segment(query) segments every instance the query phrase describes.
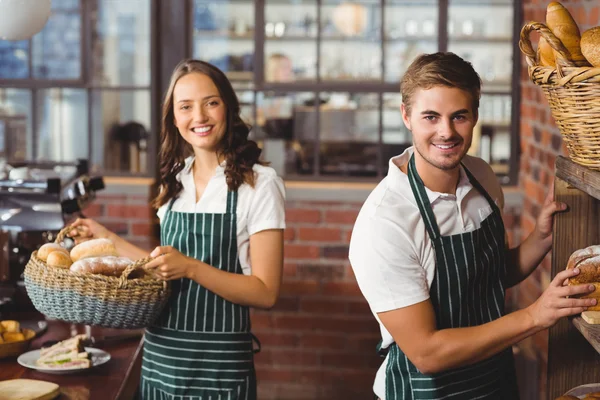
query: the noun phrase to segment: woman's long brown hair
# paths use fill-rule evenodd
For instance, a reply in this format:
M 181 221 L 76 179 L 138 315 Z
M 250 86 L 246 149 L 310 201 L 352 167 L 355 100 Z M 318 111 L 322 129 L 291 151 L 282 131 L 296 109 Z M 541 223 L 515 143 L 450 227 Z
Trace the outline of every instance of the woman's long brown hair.
M 200 73 L 209 77 L 213 82 L 219 91 L 220 96 L 226 107 L 226 131 L 219 145 L 218 151 L 219 159 L 224 158 L 226 162 L 225 173 L 228 190 L 236 191 L 244 182 L 254 186 L 255 179 L 253 171 L 254 164 L 258 163 L 263 165 L 267 163 L 259 161 L 261 150 L 255 142 L 248 139 L 250 128 L 241 118 L 239 102 L 234 90 L 224 73 L 214 66 L 203 61 L 188 59 L 179 63 L 172 74 L 168 90 L 163 103 L 162 112 L 161 141 L 159 155 L 159 193 L 152 203 L 153 207 L 158 208 L 177 196 L 183 188 L 182 184 L 176 177 L 183 169 L 185 165 L 185 158 L 193 153 L 191 145 L 184 140 L 175 125 L 173 105 L 173 93 L 175 85 L 180 78 L 191 73 Z

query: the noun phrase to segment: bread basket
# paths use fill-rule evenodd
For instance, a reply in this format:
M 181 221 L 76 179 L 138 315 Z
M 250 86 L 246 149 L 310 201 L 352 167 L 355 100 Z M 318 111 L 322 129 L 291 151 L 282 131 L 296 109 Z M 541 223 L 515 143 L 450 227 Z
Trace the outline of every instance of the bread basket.
M 149 326 L 157 318 L 167 301 L 170 291 L 170 287 L 167 282 L 155 278 L 153 274 L 143 273 L 141 277 L 132 279 L 128 277 L 135 270 L 140 269 L 152 259 L 148 257 L 136 261 L 127 267 L 119 277 L 106 276 L 97 274 L 81 274 L 72 272 L 68 269 L 50 267 L 42 260 L 37 257 L 37 251 L 34 250 L 25 268 L 24 275 L 27 293 L 36 309 L 49 318 L 75 323 L 113 328 L 136 329 Z M 69 226 L 61 229 L 54 242 L 60 244 L 74 228 Z
M 33 339 L 35 338 L 36 334 L 34 330 L 25 328 L 21 330 L 25 338 L 25 340 L 10 342 L 0 343 L 0 359 L 4 358 L 17 356 L 27 351 L 28 350 Z
M 561 42 L 545 24 L 535 22 L 525 24 L 521 31 L 519 45 L 527 60 L 529 76 L 533 83 L 540 86 L 550 106 L 551 112 L 554 119 L 568 150 L 568 156 L 574 162 L 595 170 L 600 170 L 600 68 L 575 66 L 569 59 L 569 54 Z M 553 67 L 538 65 L 536 54 L 532 46 L 529 36 L 532 31 L 537 31 L 547 41 L 554 51 L 557 66 Z

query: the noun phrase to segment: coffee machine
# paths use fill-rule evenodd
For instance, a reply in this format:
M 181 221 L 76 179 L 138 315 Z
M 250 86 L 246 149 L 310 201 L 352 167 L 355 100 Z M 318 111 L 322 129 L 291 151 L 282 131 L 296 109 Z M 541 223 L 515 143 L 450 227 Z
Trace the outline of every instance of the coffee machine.
M 78 216 L 84 216 L 83 211 L 95 198 L 96 192 L 104 188 L 104 182 L 101 176 L 90 177 L 88 160 L 80 159 L 75 162 L 20 162 L 9 165 L 0 161 L 0 315 L 5 311 L 33 311 L 34 309 L 26 293 L 23 278 L 23 272 L 32 252 L 38 249 L 43 244 L 54 241 L 57 234 L 66 224 Z

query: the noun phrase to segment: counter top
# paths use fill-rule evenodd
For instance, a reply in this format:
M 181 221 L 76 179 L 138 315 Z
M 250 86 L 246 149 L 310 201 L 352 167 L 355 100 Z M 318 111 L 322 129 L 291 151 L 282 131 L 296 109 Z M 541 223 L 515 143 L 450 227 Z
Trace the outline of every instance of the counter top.
M 110 340 L 95 346 L 109 353 L 112 357 L 107 363 L 89 370 L 83 370 L 73 374 L 61 375 L 44 373 L 23 367 L 17 363 L 16 357 L 0 359 L 0 381 L 11 379 L 31 379 L 47 381 L 58 384 L 62 390 L 58 400 L 128 400 L 133 399 L 139 382 L 142 348 L 141 331 L 132 331 L 100 328 L 94 327 L 91 335 L 96 338 L 109 337 L 126 334 L 135 336 L 119 340 Z M 47 331 L 43 333 L 32 342 L 31 350 L 40 348 L 44 342 L 54 340 L 63 340 L 71 336 L 71 324 L 59 321 L 48 321 Z M 84 327 L 77 325 L 78 334 L 84 332 Z

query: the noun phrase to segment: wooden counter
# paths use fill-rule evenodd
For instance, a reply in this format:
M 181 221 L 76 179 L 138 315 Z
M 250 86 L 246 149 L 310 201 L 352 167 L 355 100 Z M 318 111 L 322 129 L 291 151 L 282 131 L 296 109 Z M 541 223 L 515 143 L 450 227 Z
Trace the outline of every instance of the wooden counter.
M 32 379 L 53 382 L 61 386 L 61 395 L 56 399 L 61 400 L 130 400 L 134 398 L 139 381 L 140 375 L 142 347 L 141 331 L 133 331 L 98 328 L 94 327 L 91 334 L 100 341 L 104 337 L 111 338 L 94 346 L 108 352 L 111 356 L 110 362 L 88 370 L 83 370 L 75 374 L 61 375 L 43 373 L 23 367 L 17 363 L 16 357 L 4 359 L 0 359 L 0 381 L 11 379 Z M 31 350 L 40 348 L 43 342 L 53 340 L 62 340 L 70 337 L 70 324 L 57 321 L 48 321 L 48 330 L 32 341 Z M 116 340 L 113 336 L 124 334 L 137 335 L 129 338 Z M 77 326 L 78 333 L 84 333 L 83 326 Z

